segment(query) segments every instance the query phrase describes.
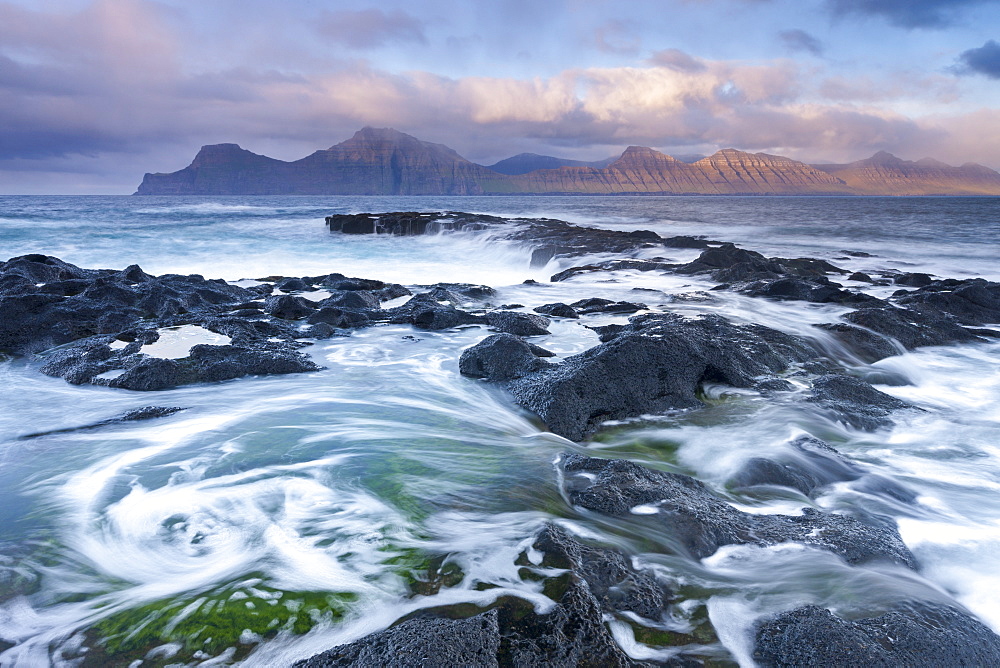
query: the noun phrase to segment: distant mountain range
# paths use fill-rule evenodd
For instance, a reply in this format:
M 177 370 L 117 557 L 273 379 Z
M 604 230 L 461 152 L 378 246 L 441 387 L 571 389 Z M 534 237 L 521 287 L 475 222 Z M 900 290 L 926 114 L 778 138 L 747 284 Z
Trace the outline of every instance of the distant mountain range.
M 470 162 L 446 146 L 422 141 L 393 129 L 365 127 L 345 142 L 289 163 L 253 153 L 235 144 L 204 145 L 189 166 L 174 173 L 146 173 L 136 195 L 455 195 L 534 194 L 861 195 L 1000 195 L 1000 173 L 972 162 L 956 167 L 928 158 L 913 162 L 880 151 L 870 158 L 846 164 L 808 164 L 779 156 L 725 149 L 691 164 L 649 148 L 630 146 L 619 157 L 597 162 L 582 162 L 532 154 L 520 154 L 487 167 Z

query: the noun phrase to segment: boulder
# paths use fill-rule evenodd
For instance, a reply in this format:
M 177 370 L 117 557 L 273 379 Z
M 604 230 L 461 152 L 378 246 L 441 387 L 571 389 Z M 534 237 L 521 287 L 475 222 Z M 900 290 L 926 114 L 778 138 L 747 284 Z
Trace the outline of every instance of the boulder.
M 463 352 L 459 361 L 459 368 L 462 375 L 494 381 L 504 381 L 516 379 L 549 365 L 538 358 L 538 354 L 531 345 L 514 335 L 502 333 L 489 336 Z
M 535 312 L 556 317 L 560 317 L 574 319 L 578 319 L 579 315 L 574 308 L 564 303 L 558 302 L 540 306 L 533 309 Z
M 813 353 L 804 341 L 762 326 L 736 326 L 717 316 L 706 316 L 696 320 L 686 320 L 673 314 L 646 314 L 631 318 L 629 325 L 597 329 L 605 343 L 512 382 L 509 388 L 518 404 L 538 415 L 553 432 L 574 440 L 581 440 L 608 420 L 617 420 L 673 409 L 698 407 L 703 404 L 695 394 L 703 382 L 718 382 L 745 388 L 753 387 L 759 376 L 782 372 L 792 361 L 808 359 Z
M 839 666 L 854 668 L 894 668 L 900 666 L 1000 666 L 1000 638 L 981 622 L 955 606 L 926 601 L 912 601 L 898 606 L 883 615 L 850 621 L 835 615 L 825 608 L 811 605 L 779 614 L 758 624 L 755 634 L 754 658 L 762 667 Z
M 846 348 L 864 362 L 871 364 L 882 359 L 900 354 L 904 352 L 899 345 L 883 336 L 864 328 L 844 323 L 822 323 L 815 326 L 828 332 Z
M 602 313 L 634 313 L 647 308 L 645 304 L 620 301 L 616 301 L 600 298 L 589 298 L 573 302 L 570 306 L 579 314 Z
M 546 335 L 550 333 L 547 328 L 550 323 L 548 319 L 539 315 L 510 311 L 491 311 L 485 315 L 485 320 L 489 326 L 499 331 L 519 336 L 531 336 Z
M 805 436 L 794 439 L 782 457 L 775 459 L 756 457 L 749 459 L 731 479 L 730 484 L 736 488 L 745 488 L 762 485 L 776 485 L 795 489 L 808 496 L 812 495 L 815 490 L 831 483 L 856 480 L 866 474 L 863 469 L 846 458 L 828 444 L 816 438 Z

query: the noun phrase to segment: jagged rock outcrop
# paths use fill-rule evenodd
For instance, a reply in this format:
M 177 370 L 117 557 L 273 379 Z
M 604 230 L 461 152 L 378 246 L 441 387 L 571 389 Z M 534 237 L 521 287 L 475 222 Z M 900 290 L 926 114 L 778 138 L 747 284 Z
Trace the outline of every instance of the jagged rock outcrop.
M 271 195 L 294 194 L 325 195 L 459 195 L 531 193 L 606 194 L 638 193 L 734 195 L 747 194 L 1000 195 L 1000 173 L 972 162 L 957 168 L 929 159 L 909 163 L 886 153 L 845 165 L 810 165 L 785 157 L 728 148 L 690 164 L 647 147 L 629 146 L 618 159 L 589 163 L 524 153 L 487 167 L 470 162 L 446 146 L 423 141 L 394 129 L 365 127 L 347 140 L 291 163 L 255 154 L 231 143 L 204 146 L 189 166 L 176 172 L 146 174 L 136 195 Z

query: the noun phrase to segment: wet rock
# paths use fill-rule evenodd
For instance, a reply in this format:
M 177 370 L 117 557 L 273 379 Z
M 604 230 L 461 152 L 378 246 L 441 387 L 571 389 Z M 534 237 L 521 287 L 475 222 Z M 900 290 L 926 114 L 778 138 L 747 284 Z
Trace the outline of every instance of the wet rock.
M 891 338 L 895 339 L 907 349 L 912 349 L 923 346 L 942 345 L 959 342 L 969 342 L 978 340 L 977 336 L 951 319 L 910 309 L 906 309 L 889 306 L 862 307 L 844 315 L 844 320 Z
M 8 288 L 0 297 L 0 350 L 23 354 L 36 352 L 79 339 L 126 330 L 143 320 L 161 320 L 183 315 L 196 319 L 219 311 L 223 306 L 251 301 L 256 294 L 223 281 L 207 280 L 197 275 L 186 276 L 169 274 L 153 278 L 134 265 L 120 271 L 82 269 L 48 256 L 30 255 L 0 263 L 0 284 Z M 26 283 L 30 277 L 41 279 L 34 283 Z
M 320 307 L 330 307 L 360 311 L 372 310 L 380 308 L 380 300 L 376 293 L 369 291 L 341 291 L 318 303 Z
M 879 616 L 850 621 L 834 615 L 829 610 L 812 605 L 780 614 L 759 624 L 755 634 L 754 660 L 764 667 L 839 666 L 858 668 L 894 668 L 898 666 L 1000 666 L 1000 638 L 981 622 L 956 607 L 936 602 L 912 601 Z
M 824 260 L 812 258 L 769 258 L 773 261 L 778 263 L 782 268 L 785 273 L 796 276 L 818 278 L 830 273 L 843 274 L 849 273 L 847 271 Z
M 901 297 L 896 301 L 909 309 L 940 317 L 952 317 L 961 324 L 975 326 L 1000 323 L 1000 283 L 992 282 L 981 279 L 973 279 L 965 281 L 954 281 L 947 285 L 942 281 Z
M 349 644 L 340 646 L 294 664 L 295 668 L 319 668 L 375 666 L 390 668 L 424 668 L 430 666 L 498 666 L 497 656 L 500 649 L 500 636 L 497 610 L 493 610 L 465 619 L 416 618 Z
M 778 300 L 798 300 L 819 303 L 834 303 L 880 301 L 875 298 L 843 289 L 839 284 L 831 282 L 824 278 L 807 280 L 801 278 L 788 277 L 782 278 L 754 281 L 740 286 L 739 291 L 752 297 L 761 297 Z
M 509 388 L 518 404 L 538 415 L 553 432 L 577 441 L 598 429 L 601 423 L 679 408 L 693 408 L 703 405 L 695 394 L 703 382 L 723 383 L 739 387 L 752 387 L 759 377 L 783 371 L 792 361 L 807 359 L 812 353 L 803 341 L 762 326 L 735 326 L 717 315 L 688 320 L 669 314 L 647 314 L 632 317 L 628 326 L 596 328 L 604 343 L 511 383 Z
M 545 335 L 550 333 L 547 328 L 550 323 L 548 319 L 541 316 L 527 313 L 508 311 L 493 311 L 485 314 L 485 320 L 489 326 L 499 331 L 520 336 L 532 336 Z
M 461 283 L 438 283 L 428 287 L 430 294 L 435 294 L 435 291 L 447 291 L 439 294 L 445 295 L 456 304 L 460 304 L 474 302 L 479 302 L 492 299 L 497 296 L 496 290 L 489 286 L 477 284 Z
M 868 274 L 863 272 L 853 272 L 848 276 L 848 280 L 871 283 L 875 280 Z
M 117 416 L 89 424 L 80 426 L 32 433 L 21 436 L 20 439 L 28 439 L 51 435 L 92 429 L 125 422 L 145 420 L 168 416 L 187 409 L 181 407 L 147 406 L 130 410 Z
M 822 323 L 815 326 L 828 332 L 851 352 L 864 362 L 871 364 L 885 358 L 901 354 L 903 350 L 895 343 L 885 337 L 863 328 L 843 323 Z
M 797 490 L 810 497 L 816 489 L 832 483 L 857 480 L 865 475 L 865 471 L 822 440 L 804 436 L 791 442 L 783 457 L 772 459 L 757 457 L 749 459 L 729 481 L 736 488 L 746 488 L 762 485 L 774 485 L 788 487 Z
M 574 308 L 564 303 L 558 302 L 540 306 L 533 309 L 535 312 L 556 317 L 561 317 L 574 319 L 578 319 L 579 316 Z
M 322 307 L 307 317 L 306 322 L 313 325 L 325 324 L 337 329 L 348 329 L 366 326 L 372 322 L 373 313 L 349 309 L 330 307 Z
M 590 298 L 576 301 L 570 305 L 577 314 L 604 313 L 634 313 L 647 308 L 645 304 L 620 301 L 616 301 L 600 298 Z
M 324 668 L 336 666 L 382 666 L 403 668 L 437 666 L 514 666 L 526 668 L 630 668 L 648 665 L 633 661 L 617 646 L 604 623 L 599 604 L 585 582 L 578 576 L 570 573 L 568 582 L 553 608 L 541 615 L 526 601 L 508 597 L 500 598 L 489 611 L 463 619 L 434 618 L 435 610 L 424 612 L 389 629 L 333 649 L 295 664 L 296 668 Z M 672 661 L 666 665 L 679 665 Z
M 830 374 L 818 378 L 812 382 L 812 394 L 807 400 L 832 411 L 842 420 L 855 428 L 870 431 L 895 424 L 888 416 L 895 410 L 915 407 L 908 403 L 878 390 L 859 378 L 844 375 Z
M 382 316 L 390 322 L 396 324 L 408 323 L 420 329 L 433 330 L 447 329 L 465 324 L 484 323 L 485 319 L 481 316 L 476 315 L 457 309 L 452 305 L 447 303 L 443 304 L 427 293 L 422 293 L 414 296 L 401 306 L 383 311 Z
M 490 336 L 462 352 L 459 362 L 459 368 L 462 375 L 494 381 L 504 381 L 522 377 L 549 365 L 540 359 L 531 345 L 515 335 L 503 333 Z
M 674 269 L 679 274 L 710 274 L 714 280 L 721 282 L 743 281 L 781 277 L 784 271 L 779 264 L 754 251 L 739 248 L 730 243 L 725 243 L 715 248 L 709 248 L 693 261 Z
M 698 559 L 711 556 L 720 546 L 738 544 L 773 545 L 786 542 L 798 542 L 831 551 L 852 564 L 876 561 L 887 561 L 915 568 L 915 559 L 903 542 L 894 526 L 882 521 L 870 525 L 843 515 L 826 514 L 805 507 L 801 516 L 773 515 L 755 515 L 742 512 L 718 498 L 700 481 L 685 475 L 650 470 L 627 460 L 604 460 L 568 453 L 563 460 L 566 493 L 574 505 L 612 516 L 628 517 L 636 506 L 656 507 L 656 515 L 645 515 L 677 540 L 679 549 Z
M 618 647 L 605 626 L 600 606 L 586 583 L 574 575 L 554 608 L 545 614 L 528 613 L 528 606 L 505 605 L 499 608 L 498 622 L 502 634 L 500 665 L 536 668 L 561 667 L 623 668 L 645 665 L 632 660 Z
M 263 310 L 272 316 L 286 320 L 298 320 L 307 317 L 316 310 L 312 304 L 302 297 L 290 295 L 278 295 L 269 297 L 264 301 Z
M 544 553 L 543 566 L 571 570 L 583 579 L 603 610 L 610 612 L 632 612 L 647 619 L 659 620 L 664 610 L 672 598 L 671 592 L 651 574 L 637 571 L 626 556 L 618 550 L 593 546 L 582 543 L 562 529 L 548 523 L 540 532 L 534 543 L 534 548 Z
M 288 293 L 293 292 L 312 291 L 316 289 L 301 278 L 287 278 L 276 283 L 274 287 L 278 290 Z
M 905 273 L 895 277 L 893 281 L 896 284 L 911 287 L 921 287 L 929 285 L 933 282 L 933 278 L 929 275 L 925 273 Z
M 672 248 L 702 249 L 710 246 L 712 242 L 707 241 L 703 239 L 689 236 L 679 235 L 667 238 L 664 238 L 662 242 L 664 246 Z
M 617 259 L 597 263 L 577 266 L 558 272 L 550 277 L 550 282 L 560 282 L 578 274 L 608 271 L 630 270 L 647 271 L 664 271 L 673 269 L 678 266 L 665 261 L 628 259 Z

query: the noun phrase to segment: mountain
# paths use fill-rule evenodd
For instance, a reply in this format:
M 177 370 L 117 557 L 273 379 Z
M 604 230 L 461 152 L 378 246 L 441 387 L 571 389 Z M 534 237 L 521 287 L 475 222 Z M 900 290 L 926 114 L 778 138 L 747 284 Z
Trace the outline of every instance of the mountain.
M 839 165 L 811 165 L 781 156 L 724 149 L 690 164 L 650 148 L 630 145 L 618 159 L 589 163 L 524 153 L 487 167 L 470 162 L 446 146 L 423 141 L 394 129 L 366 127 L 344 142 L 289 163 L 253 153 L 233 144 L 203 146 L 190 165 L 176 172 L 145 174 L 136 195 L 423 195 L 534 194 L 684 194 L 729 195 L 760 194 L 787 195 L 851 194 L 868 195 L 1000 195 L 1000 173 L 983 166 L 969 163 L 957 168 L 928 158 L 912 163 L 883 152 L 865 160 Z
M 914 161 L 905 161 L 889 153 L 882 151 L 867 159 L 840 165 L 816 165 L 817 168 L 843 181 L 856 193 L 870 195 L 1000 195 L 1000 173 L 976 163 L 966 163 L 958 168 L 930 158 Z
M 541 170 L 517 177 L 518 191 L 536 193 L 641 194 L 704 194 L 713 195 L 754 194 L 842 194 L 850 191 L 842 181 L 809 165 L 786 158 L 759 153 L 753 154 L 727 148 L 694 163 L 686 163 L 650 148 L 631 146 L 615 161 L 603 169 L 575 167 L 564 167 L 554 170 Z
M 191 164 L 180 171 L 168 174 L 146 174 L 136 194 L 245 195 L 320 195 L 331 194 L 374 195 L 459 195 L 482 194 L 499 175 L 462 157 L 447 146 L 425 142 L 395 130 L 365 127 L 346 141 L 293 162 L 280 161 L 251 153 L 234 144 L 222 144 L 203 147 Z
M 573 166 L 603 168 L 615 160 L 615 156 L 604 160 L 590 162 L 573 160 L 530 153 L 523 153 L 500 161 L 492 165 L 487 166 L 487 168 L 499 173 L 512 176 L 524 174 L 541 169 L 555 169 L 565 166 Z

